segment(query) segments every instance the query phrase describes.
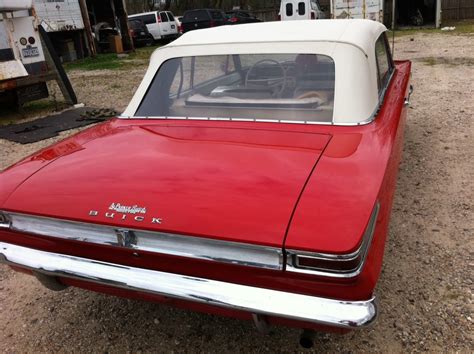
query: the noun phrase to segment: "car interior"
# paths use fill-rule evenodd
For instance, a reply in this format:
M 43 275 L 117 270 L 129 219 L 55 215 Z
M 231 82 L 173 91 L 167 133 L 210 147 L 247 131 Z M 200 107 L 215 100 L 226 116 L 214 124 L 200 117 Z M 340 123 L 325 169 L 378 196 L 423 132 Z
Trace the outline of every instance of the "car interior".
M 139 117 L 156 117 L 160 116 L 173 117 L 238 118 L 252 119 L 331 122 L 333 109 L 335 72 L 333 60 L 327 56 L 312 54 L 259 54 L 257 55 L 238 55 L 178 58 L 169 60 L 162 65 L 157 73 L 136 113 Z

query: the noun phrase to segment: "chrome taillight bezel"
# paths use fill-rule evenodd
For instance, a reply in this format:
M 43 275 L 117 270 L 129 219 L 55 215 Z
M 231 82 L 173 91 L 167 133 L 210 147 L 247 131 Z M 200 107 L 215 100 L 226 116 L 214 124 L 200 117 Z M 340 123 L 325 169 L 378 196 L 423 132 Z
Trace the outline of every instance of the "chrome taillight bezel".
M 380 205 L 377 200 L 373 209 L 363 236 L 362 241 L 359 247 L 356 251 L 346 254 L 333 254 L 313 252 L 308 252 L 290 249 L 286 250 L 286 270 L 290 272 L 301 273 L 313 275 L 318 275 L 327 277 L 344 278 L 350 278 L 358 276 L 362 271 L 372 241 L 379 212 Z M 311 262 L 314 264 L 319 264 L 319 266 L 308 266 Z

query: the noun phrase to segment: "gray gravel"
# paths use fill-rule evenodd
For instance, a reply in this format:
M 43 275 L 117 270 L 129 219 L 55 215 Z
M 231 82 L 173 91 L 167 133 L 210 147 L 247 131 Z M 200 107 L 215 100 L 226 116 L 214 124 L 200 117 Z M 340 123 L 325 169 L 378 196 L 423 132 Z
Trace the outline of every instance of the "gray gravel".
M 401 165 L 382 275 L 376 291 L 380 301 L 380 317 L 373 327 L 344 335 L 318 334 L 315 345 L 317 351 L 331 352 L 348 351 L 409 352 L 424 351 L 436 352 L 453 351 L 473 352 L 473 239 L 474 221 L 473 212 L 474 148 L 473 143 L 474 83 L 474 48 L 472 35 L 435 34 L 419 34 L 396 38 L 396 58 L 413 60 L 413 83 L 415 87 L 406 130 L 403 161 Z M 65 351 L 158 351 L 255 352 L 298 351 L 298 329 L 276 328 L 270 336 L 257 334 L 251 323 L 181 310 L 155 304 L 112 297 L 76 289 L 55 293 L 42 288 L 33 278 L 0 266 L 0 350 L 10 352 Z M 81 100 L 89 105 L 114 108 L 119 111 L 124 109 L 146 68 L 139 67 L 130 72 L 112 71 L 88 72 L 74 71 L 71 77 Z M 42 147 L 74 132 L 69 131 L 54 139 L 24 146 L 0 140 L 0 169 Z

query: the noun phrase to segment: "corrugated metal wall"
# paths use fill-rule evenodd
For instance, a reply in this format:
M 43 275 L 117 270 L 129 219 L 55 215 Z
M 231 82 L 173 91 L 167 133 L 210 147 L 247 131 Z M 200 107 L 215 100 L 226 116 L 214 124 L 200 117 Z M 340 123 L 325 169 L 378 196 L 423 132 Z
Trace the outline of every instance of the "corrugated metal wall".
M 442 0 L 442 21 L 451 20 L 455 20 L 474 19 L 474 0 Z

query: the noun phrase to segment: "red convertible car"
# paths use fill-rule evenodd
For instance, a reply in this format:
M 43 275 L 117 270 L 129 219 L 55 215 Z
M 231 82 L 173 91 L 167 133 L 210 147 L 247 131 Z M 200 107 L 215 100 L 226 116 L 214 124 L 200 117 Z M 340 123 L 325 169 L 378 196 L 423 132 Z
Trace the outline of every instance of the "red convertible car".
M 273 324 L 342 332 L 370 324 L 378 314 L 374 289 L 380 273 L 402 145 L 406 111 L 410 93 L 410 61 L 393 61 L 383 25 L 369 20 L 326 20 L 262 23 L 192 31 L 153 53 L 146 75 L 125 112 L 117 118 L 87 130 L 40 151 L 0 173 L 0 260 L 17 270 L 30 273 L 49 289 L 59 290 L 72 286 L 115 295 L 166 303 L 199 311 L 252 320 L 261 332 Z M 307 330 L 301 342 L 311 342 Z

